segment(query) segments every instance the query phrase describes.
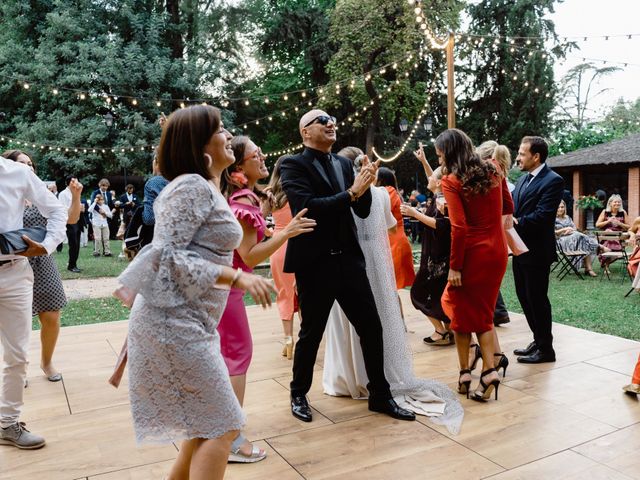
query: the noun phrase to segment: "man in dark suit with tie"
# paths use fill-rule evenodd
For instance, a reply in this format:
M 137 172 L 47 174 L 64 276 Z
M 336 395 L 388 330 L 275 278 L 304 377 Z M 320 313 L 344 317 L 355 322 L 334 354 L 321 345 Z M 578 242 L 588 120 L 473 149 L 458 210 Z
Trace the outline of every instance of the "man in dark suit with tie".
M 139 204 L 138 196 L 134 194 L 135 185 L 129 184 L 125 188 L 126 193 L 120 196 L 120 203 L 122 207 L 123 215 L 123 221 L 125 225 L 125 229 L 129 224 L 135 210 Z
M 369 188 L 375 178 L 377 165 L 367 163 L 358 175 L 354 175 L 352 163 L 346 159 L 330 153 L 336 138 L 335 119 L 320 110 L 313 110 L 302 116 L 299 124 L 300 132 L 305 147 L 302 153 L 283 159 L 281 166 L 282 184 L 293 215 L 307 207 L 307 217 L 315 219 L 318 225 L 312 232 L 289 239 L 283 271 L 295 274 L 302 319 L 298 342 L 295 349 L 291 387 L 292 415 L 309 423 L 313 418 L 306 396 L 312 384 L 313 371 L 319 345 L 322 339 L 331 307 L 336 299 L 360 337 L 365 366 L 369 380 L 369 409 L 403 420 L 416 420 L 413 413 L 399 407 L 393 399 L 384 374 L 382 327 L 365 269 L 365 260 L 357 239 L 357 234 L 351 211 L 363 219 L 369 215 L 372 197 Z
M 513 258 L 513 270 L 516 292 L 534 338 L 528 346 L 514 351 L 520 363 L 542 363 L 555 361 L 555 352 L 553 348 L 552 323 L 552 312 L 548 294 L 550 267 L 553 262 L 557 260 L 556 253 L 555 222 L 556 212 L 562 198 L 564 187 L 564 180 L 547 166 L 548 145 L 542 137 L 529 136 L 522 139 L 517 158 L 521 169 L 529 174 L 520 178 L 513 193 L 515 210 L 514 215 L 515 228 L 529 249 L 527 253 Z

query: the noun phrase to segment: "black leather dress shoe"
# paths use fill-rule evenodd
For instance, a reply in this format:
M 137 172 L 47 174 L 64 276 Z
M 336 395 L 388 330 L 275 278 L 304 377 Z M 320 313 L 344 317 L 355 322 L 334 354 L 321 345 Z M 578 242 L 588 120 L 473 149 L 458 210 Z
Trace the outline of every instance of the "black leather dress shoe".
M 76 267 L 72 267 L 74 268 L 68 268 L 68 270 L 74 273 L 81 273 L 82 270 Z
M 528 346 L 522 349 L 515 349 L 513 353 L 518 356 L 525 356 L 530 355 L 536 351 L 537 349 L 535 342 L 531 342 Z
M 396 403 L 394 399 L 376 400 L 369 399 L 368 409 L 371 411 L 387 414 L 393 418 L 410 421 L 415 420 L 415 414 L 408 410 L 402 408 Z
M 510 323 L 510 319 L 509 316 L 503 316 L 505 317 L 494 318 L 493 322 L 494 324 L 494 326 L 499 326 L 505 324 Z
M 529 355 L 523 356 L 519 356 L 517 360 L 519 363 L 530 364 L 535 364 L 552 362 L 556 361 L 555 353 L 553 351 L 546 353 L 537 349 Z
M 312 422 L 312 414 L 311 409 L 309 405 L 305 396 L 291 396 L 291 409 L 293 416 L 303 421 L 308 422 Z

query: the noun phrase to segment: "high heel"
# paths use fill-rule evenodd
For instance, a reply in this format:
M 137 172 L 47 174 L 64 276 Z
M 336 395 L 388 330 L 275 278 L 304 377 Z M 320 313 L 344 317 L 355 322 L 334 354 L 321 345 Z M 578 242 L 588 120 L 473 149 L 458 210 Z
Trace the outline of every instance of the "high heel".
M 466 394 L 467 399 L 469 398 L 470 390 L 471 380 L 461 382 L 460 379 L 464 374 L 471 374 L 471 370 L 467 369 L 462 369 L 464 370 L 460 370 L 460 377 L 458 383 L 458 393 L 462 394 Z
M 499 361 L 497 363 L 495 368 L 499 373 L 499 369 L 502 368 L 503 370 L 503 378 L 506 377 L 506 370 L 509 364 L 509 361 L 505 354 L 501 353 L 494 353 L 495 358 L 496 357 L 500 357 Z
M 481 373 L 480 382 L 478 387 L 471 396 L 471 399 L 484 402 L 490 398 L 492 392 L 495 392 L 495 400 L 498 400 L 498 388 L 500 384 L 499 378 L 492 381 L 488 384 L 484 383 L 483 377 L 493 372 L 497 372 L 495 368 L 491 368 L 486 370 Z
M 292 336 L 289 336 L 285 337 L 285 342 L 283 347 L 282 356 L 288 357 L 286 358 L 290 360 L 291 360 L 293 355 L 293 351 L 294 343 L 293 338 Z
M 470 371 L 472 371 L 475 369 L 478 362 L 482 357 L 482 355 L 480 347 L 478 344 L 474 344 L 469 348 L 473 347 L 474 349 L 474 358 L 470 365 Z

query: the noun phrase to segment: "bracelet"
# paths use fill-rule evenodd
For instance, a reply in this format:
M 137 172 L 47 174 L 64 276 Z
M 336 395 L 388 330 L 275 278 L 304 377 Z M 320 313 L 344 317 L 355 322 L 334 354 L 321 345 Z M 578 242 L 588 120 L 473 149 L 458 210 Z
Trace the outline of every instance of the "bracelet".
M 244 271 L 240 268 L 237 268 L 232 279 L 230 286 L 231 287 L 233 288 L 243 272 Z
M 350 201 L 353 202 L 358 198 L 351 188 L 350 188 L 345 191 L 349 194 L 350 198 Z

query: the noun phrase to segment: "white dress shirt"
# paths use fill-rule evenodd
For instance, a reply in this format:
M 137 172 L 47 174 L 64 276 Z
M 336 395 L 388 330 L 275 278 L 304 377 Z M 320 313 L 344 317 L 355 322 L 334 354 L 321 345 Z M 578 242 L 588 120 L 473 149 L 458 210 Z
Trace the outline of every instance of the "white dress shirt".
M 25 207 L 25 200 L 29 201 L 38 208 L 39 212 L 47 219 L 47 233 L 42 245 L 51 254 L 66 236 L 66 225 L 68 212 L 58 199 L 47 188 L 46 184 L 42 181 L 25 165 L 0 157 L 0 232 L 4 233 L 23 228 L 23 215 Z M 13 255 L 0 255 L 0 260 L 7 260 L 24 257 Z
M 67 210 L 71 207 L 72 201 L 72 195 L 68 187 L 61 192 L 60 192 L 58 196 L 58 200 L 64 205 Z

